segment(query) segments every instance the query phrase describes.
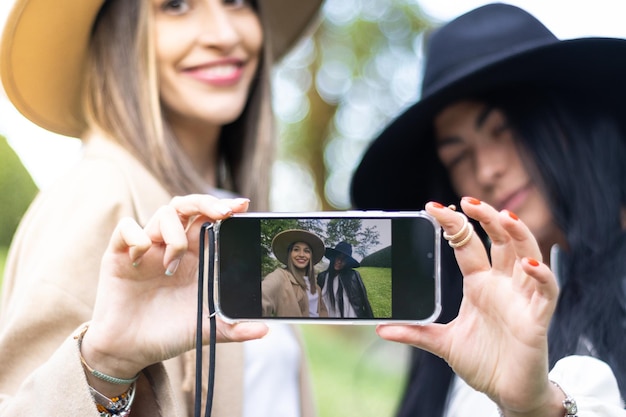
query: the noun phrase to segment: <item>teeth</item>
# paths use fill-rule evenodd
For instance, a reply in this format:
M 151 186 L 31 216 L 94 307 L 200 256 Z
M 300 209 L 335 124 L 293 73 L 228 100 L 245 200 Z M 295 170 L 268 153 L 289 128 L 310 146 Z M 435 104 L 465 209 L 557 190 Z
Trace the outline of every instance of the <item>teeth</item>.
M 230 75 L 237 71 L 238 67 L 234 65 L 221 65 L 219 66 L 215 66 L 207 68 L 202 71 L 209 76 L 221 77 Z

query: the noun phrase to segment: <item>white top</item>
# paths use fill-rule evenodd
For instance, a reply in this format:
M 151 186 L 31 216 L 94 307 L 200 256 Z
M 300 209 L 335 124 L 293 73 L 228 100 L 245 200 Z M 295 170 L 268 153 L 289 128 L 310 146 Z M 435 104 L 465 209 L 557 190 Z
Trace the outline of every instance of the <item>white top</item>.
M 306 284 L 309 306 L 309 317 L 319 317 L 318 310 L 319 294 L 316 290 L 312 295 L 311 290 L 311 284 L 309 278 L 305 276 L 304 279 Z
M 610 367 L 604 362 L 590 356 L 568 356 L 558 361 L 549 374 L 550 379 L 558 383 L 577 403 L 579 417 L 626 417 L 626 412 L 623 399 L 621 399 L 616 379 Z M 465 417 L 472 415 L 487 417 L 499 417 L 497 406 L 486 395 L 471 388 L 459 377 L 455 376 L 448 397 L 444 417 Z
M 356 311 L 353 308 L 349 300 L 349 297 L 344 287 L 343 289 L 343 317 L 338 308 L 337 301 L 338 297 L 339 281 L 339 276 L 336 276 L 333 282 L 333 290 L 335 302 L 335 306 L 333 307 L 330 301 L 328 279 L 329 281 L 329 274 L 326 274 L 324 285 L 322 291 L 322 297 L 326 305 L 328 312 L 328 317 L 341 317 L 352 318 L 357 317 Z
M 300 417 L 300 378 L 301 348 L 293 329 L 287 324 L 271 322 L 266 322 L 269 328 L 268 334 L 260 339 L 244 342 L 244 364 L 243 417 Z

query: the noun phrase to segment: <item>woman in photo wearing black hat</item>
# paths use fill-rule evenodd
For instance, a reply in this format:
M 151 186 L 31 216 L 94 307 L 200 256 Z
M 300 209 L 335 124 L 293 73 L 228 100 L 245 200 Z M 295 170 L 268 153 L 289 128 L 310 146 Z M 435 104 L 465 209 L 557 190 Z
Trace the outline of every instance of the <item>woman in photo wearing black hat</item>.
M 415 349 L 409 383 L 397 416 L 498 416 L 497 403 L 505 416 L 574 416 L 576 403 L 581 416 L 623 416 L 626 391 L 626 175 L 626 136 L 623 100 L 626 95 L 626 40 L 606 38 L 557 39 L 544 25 L 523 10 L 504 4 L 492 4 L 473 10 L 438 29 L 429 38 L 421 99 L 394 120 L 373 143 L 353 176 L 352 195 L 355 206 L 364 209 L 419 209 L 425 207 L 441 222 L 451 247 L 442 250 L 443 311 L 438 324 L 421 328 L 397 327 L 378 328 L 384 338 L 410 343 L 431 353 Z M 463 197 L 460 208 L 479 223 L 465 223 L 463 215 L 444 206 Z M 487 259 L 480 237 L 491 250 Z
M 144 226 L 158 210 L 182 209 L 174 195 L 214 195 L 190 201 L 192 206 L 178 212 L 183 224 L 201 212 L 216 220 L 251 207 L 257 210 L 268 210 L 268 180 L 274 149 L 269 82 L 271 67 L 316 20 L 321 0 L 174 1 L 80 0 L 16 0 L 5 25 L 0 45 L 0 77 L 9 100 L 31 121 L 48 130 L 82 139 L 84 157 L 59 180 L 41 193 L 24 217 L 9 254 L 3 282 L 0 326 L 0 415 L 98 415 L 97 407 L 111 407 L 107 400 L 135 392 L 131 415 L 191 416 L 194 402 L 195 353 L 191 350 L 194 333 L 186 325 L 196 322 L 195 312 L 175 326 L 165 324 L 156 335 L 166 343 L 189 347 L 137 355 L 155 335 L 146 333 L 155 327 L 140 325 L 146 320 L 157 320 L 157 316 L 129 315 L 115 304 L 127 294 L 98 293 L 99 265 L 115 226 L 127 216 Z M 222 344 L 218 348 L 213 416 L 277 416 L 276 404 L 280 402 L 285 416 L 312 416 L 314 409 L 299 339 L 290 325 L 281 327 L 259 342 Z M 180 261 L 174 260 L 164 267 L 160 291 L 165 291 L 195 275 L 194 267 L 178 270 Z M 91 320 L 90 328 L 79 336 L 85 366 L 81 366 L 76 330 Z M 271 391 L 259 390 L 270 374 L 281 378 Z M 104 304 L 107 315 L 93 316 L 96 299 Z M 148 305 L 148 297 L 134 297 L 138 313 Z M 71 358 L 63 368 L 49 361 L 51 357 Z M 157 307 L 163 312 L 175 307 L 175 300 Z M 249 370 L 260 367 L 276 371 L 258 374 Z M 162 364 L 172 352 L 188 351 Z M 196 305 L 195 295 L 187 294 L 189 306 Z M 114 409 L 116 415 L 129 412 L 125 407 Z M 185 242 L 172 245 L 180 251 Z M 203 363 L 209 364 L 208 348 Z
M 322 259 L 324 251 L 324 244 L 318 236 L 306 230 L 290 229 L 278 233 L 272 241 L 272 253 L 285 266 L 277 268 L 272 272 L 265 276 L 262 282 L 262 316 L 267 317 L 327 317 L 327 309 L 321 299 L 321 290 L 315 282 L 315 271 L 314 266 Z
M 352 257 L 352 246 L 349 242 L 341 241 L 333 248 L 328 246 L 325 250 L 325 255 L 329 262 L 328 269 L 320 273 L 317 278 L 317 283 L 322 289 L 322 296 L 331 317 L 356 318 L 373 318 L 373 312 L 367 296 L 367 292 L 360 273 L 354 269 L 360 267 L 360 263 Z

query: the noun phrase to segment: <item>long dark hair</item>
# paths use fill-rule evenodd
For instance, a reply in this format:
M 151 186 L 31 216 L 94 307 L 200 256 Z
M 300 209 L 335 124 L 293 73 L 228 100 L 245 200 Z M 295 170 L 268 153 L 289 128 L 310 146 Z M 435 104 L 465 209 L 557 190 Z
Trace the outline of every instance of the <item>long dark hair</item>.
M 338 277 L 344 270 L 348 269 L 347 264 L 339 271 L 335 270 L 334 265 L 337 255 L 328 255 L 329 263 L 327 270 L 327 281 L 325 285 L 327 286 L 327 292 L 330 304 L 333 309 L 338 309 L 343 318 L 343 305 L 344 301 L 342 296 L 343 292 L 343 288 L 342 281 Z M 338 294 L 342 297 L 338 300 L 335 299 L 334 284 L 334 279 L 338 279 Z M 339 306 L 335 307 L 338 302 Z
M 545 90 L 533 92 L 528 87 L 522 91 L 489 97 L 489 103 L 504 111 L 524 154 L 528 155 L 529 172 L 536 172 L 556 224 L 564 232 L 568 247 L 559 257 L 560 296 L 549 334 L 550 366 L 562 357 L 574 354 L 591 354 L 608 363 L 617 377 L 622 398 L 626 398 L 626 345 L 623 338 L 626 332 L 626 233 L 624 229 L 626 204 L 626 131 L 623 124 L 623 116 L 616 116 L 618 107 L 614 102 L 603 108 L 600 103 L 608 104 L 606 99 L 594 100 L 593 96 Z

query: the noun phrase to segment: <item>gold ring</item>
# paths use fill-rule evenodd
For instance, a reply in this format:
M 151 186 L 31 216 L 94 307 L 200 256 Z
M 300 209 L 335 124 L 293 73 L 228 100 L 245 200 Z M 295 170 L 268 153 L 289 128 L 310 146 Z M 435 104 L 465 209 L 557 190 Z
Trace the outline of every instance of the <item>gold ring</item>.
M 444 231 L 443 235 L 444 239 L 448 240 L 449 241 L 457 241 L 458 239 L 463 237 L 467 232 L 468 227 L 469 223 L 467 218 L 464 214 L 460 213 L 457 214 L 462 217 L 463 221 L 463 224 L 460 230 L 456 233 L 452 235 L 450 235 Z
M 448 242 L 449 246 L 453 248 L 454 249 L 460 248 L 468 243 L 472 237 L 473 236 L 474 228 L 472 224 L 468 222 L 468 230 L 467 234 L 463 239 L 459 241 L 455 241 L 449 240 Z

